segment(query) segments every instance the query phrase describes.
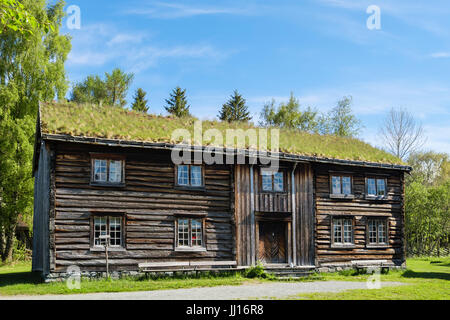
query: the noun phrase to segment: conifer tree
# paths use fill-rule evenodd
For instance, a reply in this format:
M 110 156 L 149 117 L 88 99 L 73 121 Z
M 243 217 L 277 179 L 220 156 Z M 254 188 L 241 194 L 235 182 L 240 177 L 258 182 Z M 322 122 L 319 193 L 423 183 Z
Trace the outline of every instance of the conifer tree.
M 238 121 L 247 121 L 251 120 L 250 112 L 248 111 L 248 107 L 245 105 L 246 101 L 236 89 L 233 94 L 227 102 L 223 105 L 221 110 L 219 113 L 219 119 L 223 121 L 233 122 Z
M 145 99 L 146 93 L 142 88 L 139 88 L 136 92 L 132 106 L 132 110 L 139 112 L 147 113 L 149 109 L 149 107 L 147 106 L 147 102 L 149 102 Z
M 166 99 L 166 103 L 168 104 L 165 108 L 169 113 L 177 117 L 186 117 L 191 116 L 189 112 L 190 105 L 188 105 L 186 97 L 186 89 L 182 90 L 181 88 L 177 86 L 172 92 L 169 99 Z

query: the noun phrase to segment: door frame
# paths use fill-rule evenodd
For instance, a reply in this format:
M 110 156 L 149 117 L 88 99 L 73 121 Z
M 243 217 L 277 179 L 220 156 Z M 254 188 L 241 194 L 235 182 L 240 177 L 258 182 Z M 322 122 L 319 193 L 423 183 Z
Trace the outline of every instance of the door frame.
M 280 216 L 273 217 L 273 213 L 270 213 L 270 217 L 265 214 L 255 214 L 255 242 L 256 248 L 255 252 L 256 258 L 255 256 L 255 261 L 262 263 L 264 265 L 268 264 L 259 260 L 259 229 L 260 222 L 264 222 L 284 223 L 285 227 L 286 263 L 279 263 L 282 265 L 291 264 L 293 260 L 292 259 L 292 252 L 293 254 L 292 245 L 292 220 L 290 216 L 284 217 L 278 217 Z

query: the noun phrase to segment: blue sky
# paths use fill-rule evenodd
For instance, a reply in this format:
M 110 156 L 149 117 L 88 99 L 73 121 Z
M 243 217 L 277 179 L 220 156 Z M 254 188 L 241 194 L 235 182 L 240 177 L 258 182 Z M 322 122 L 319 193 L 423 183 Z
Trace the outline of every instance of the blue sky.
M 73 83 L 82 80 L 89 74 L 103 74 L 117 67 L 136 75 L 127 100 L 131 101 L 135 90 L 140 87 L 147 91 L 151 113 L 165 114 L 165 100 L 176 85 L 186 89 L 192 113 L 201 119 L 213 119 L 234 89 L 238 89 L 246 99 L 256 123 L 263 104 L 273 98 L 279 102 L 287 100 L 291 91 L 299 98 L 303 107 L 310 106 L 324 112 L 332 108 L 345 95 L 353 96 L 353 110 L 366 126 L 359 137 L 375 145 L 379 144 L 377 137 L 378 128 L 384 116 L 391 107 L 407 108 L 424 126 L 427 138 L 426 149 L 450 153 L 450 18 L 450 3 L 446 1 L 307 0 L 301 1 L 278 0 L 274 1 L 160 1 L 66 0 L 67 5 L 78 5 L 81 11 L 81 29 L 75 30 L 64 27 L 62 31 L 71 35 L 73 48 L 66 65 L 69 81 Z M 369 5 L 378 5 L 381 11 L 381 30 L 368 30 L 366 22 L 370 15 L 365 11 Z

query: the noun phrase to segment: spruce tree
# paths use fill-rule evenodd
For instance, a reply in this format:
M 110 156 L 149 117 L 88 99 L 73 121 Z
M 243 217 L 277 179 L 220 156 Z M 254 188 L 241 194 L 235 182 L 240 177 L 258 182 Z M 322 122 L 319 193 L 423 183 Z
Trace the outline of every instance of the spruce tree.
M 251 120 L 250 112 L 248 111 L 248 107 L 245 105 L 246 101 L 236 89 L 233 94 L 227 102 L 223 105 L 221 110 L 219 113 L 219 119 L 223 121 L 233 122 L 236 121 L 247 121 Z
M 190 106 L 187 104 L 187 100 L 185 95 L 186 91 L 186 89 L 182 90 L 180 87 L 176 87 L 172 92 L 170 95 L 170 99 L 166 99 L 166 103 L 169 105 L 164 107 L 169 113 L 177 117 L 186 117 L 191 116 L 189 112 L 189 110 Z
M 139 88 L 136 92 L 134 99 L 134 103 L 132 105 L 132 110 L 139 112 L 147 113 L 149 108 L 147 105 L 147 102 L 149 102 L 145 99 L 146 93 L 142 88 Z

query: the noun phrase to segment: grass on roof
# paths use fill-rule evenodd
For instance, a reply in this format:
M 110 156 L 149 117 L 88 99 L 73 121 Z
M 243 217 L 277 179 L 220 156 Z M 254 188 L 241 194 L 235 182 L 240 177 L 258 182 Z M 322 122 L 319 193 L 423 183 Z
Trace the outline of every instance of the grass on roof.
M 197 119 L 193 118 L 178 118 L 144 114 L 116 107 L 87 105 L 78 105 L 70 103 L 42 103 L 41 108 L 41 129 L 43 133 L 56 134 L 66 134 L 74 136 L 92 137 L 138 141 L 176 143 L 182 142 L 182 138 L 172 138 L 172 132 L 177 129 L 187 129 L 194 138 L 194 124 Z M 279 139 L 280 151 L 298 155 L 322 157 L 346 160 L 353 160 L 383 163 L 402 164 L 401 160 L 390 154 L 357 139 L 307 133 L 296 130 L 281 129 Z M 218 121 L 207 121 L 202 122 L 203 133 L 208 129 L 218 129 L 225 139 L 227 129 L 241 129 L 245 130 L 257 128 L 253 123 L 230 123 Z M 214 141 L 203 141 L 202 146 L 215 145 Z M 199 145 L 199 141 L 191 141 L 191 144 Z M 268 136 L 269 150 L 271 132 Z M 247 140 L 245 147 L 249 147 Z

